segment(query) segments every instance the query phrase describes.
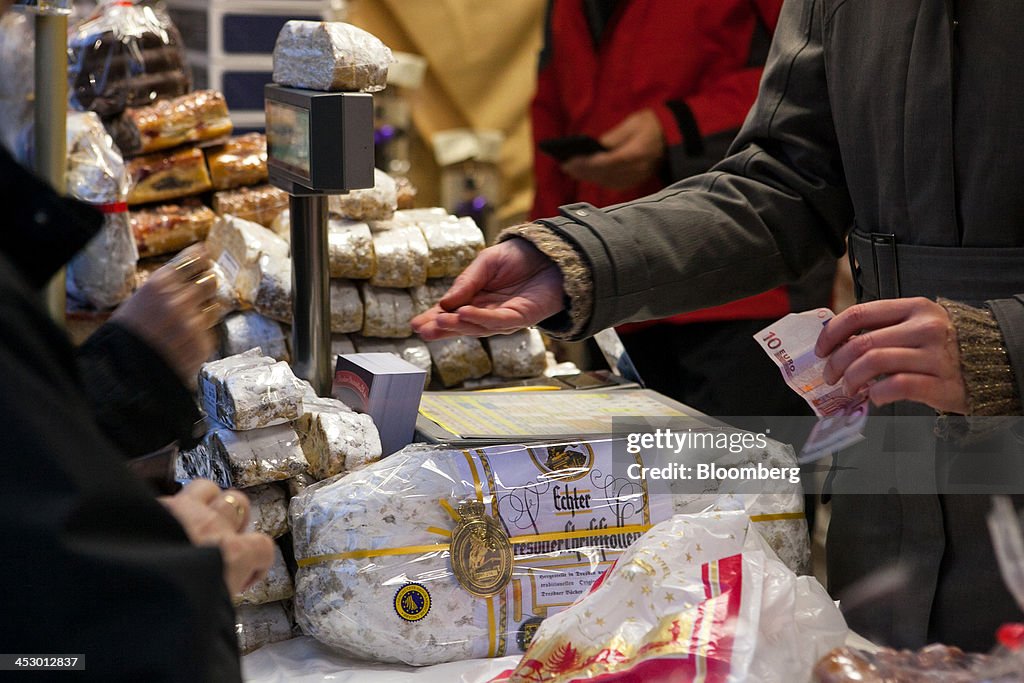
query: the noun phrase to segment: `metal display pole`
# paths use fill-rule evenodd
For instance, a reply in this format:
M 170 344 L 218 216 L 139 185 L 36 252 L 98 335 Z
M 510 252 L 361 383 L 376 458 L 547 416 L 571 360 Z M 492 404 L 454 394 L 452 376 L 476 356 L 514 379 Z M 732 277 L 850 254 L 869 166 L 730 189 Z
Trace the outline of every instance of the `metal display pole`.
M 66 163 L 67 63 L 67 41 L 68 19 L 66 12 L 36 9 L 35 14 L 35 98 L 33 156 L 34 171 L 62 195 L 66 190 Z M 48 284 L 45 294 L 46 308 L 57 322 L 64 322 L 66 313 L 65 271 L 61 270 Z
M 328 215 L 328 197 L 322 194 L 307 196 L 290 196 L 291 244 L 293 261 L 292 278 L 293 309 L 292 344 L 292 364 L 296 374 L 308 380 L 320 396 L 329 395 L 333 378 L 330 366 L 330 304 L 327 227 Z

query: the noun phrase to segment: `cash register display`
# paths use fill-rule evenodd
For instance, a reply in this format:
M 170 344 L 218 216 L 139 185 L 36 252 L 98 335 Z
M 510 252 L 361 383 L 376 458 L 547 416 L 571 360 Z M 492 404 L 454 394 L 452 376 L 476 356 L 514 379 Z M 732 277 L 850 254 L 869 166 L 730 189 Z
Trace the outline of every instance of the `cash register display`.
M 266 103 L 266 128 L 269 156 L 288 167 L 291 171 L 308 179 L 310 175 L 310 152 L 309 111 L 304 109 L 283 103 L 269 100 Z

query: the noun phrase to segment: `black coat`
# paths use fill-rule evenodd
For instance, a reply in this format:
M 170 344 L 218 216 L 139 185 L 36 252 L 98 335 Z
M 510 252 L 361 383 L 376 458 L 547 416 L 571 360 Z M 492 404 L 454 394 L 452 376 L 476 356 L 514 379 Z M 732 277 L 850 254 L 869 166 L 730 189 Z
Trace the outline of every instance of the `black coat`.
M 191 546 L 179 524 L 125 468 L 125 453 L 101 430 L 81 379 L 74 350 L 64 334 L 41 309 L 36 290 L 96 231 L 99 219 L 86 208 L 57 197 L 0 151 L 0 194 L 4 195 L 5 214 L 0 229 L 0 372 L 0 459 L 2 466 L 0 481 L 0 602 L 4 607 L 0 640 L 6 653 L 84 655 L 87 679 L 109 681 L 226 681 L 241 680 L 232 607 L 222 577 L 220 551 Z

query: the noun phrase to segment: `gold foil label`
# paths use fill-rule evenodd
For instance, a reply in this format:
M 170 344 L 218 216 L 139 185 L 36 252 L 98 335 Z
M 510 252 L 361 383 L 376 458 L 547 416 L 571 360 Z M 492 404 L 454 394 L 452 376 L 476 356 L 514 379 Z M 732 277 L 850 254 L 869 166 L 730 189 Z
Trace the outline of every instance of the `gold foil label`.
M 460 521 L 452 535 L 450 554 L 452 570 L 460 585 L 471 594 L 481 597 L 492 597 L 502 592 L 511 580 L 513 564 L 513 553 L 511 544 L 503 528 L 493 517 L 486 515 L 482 503 L 475 501 L 459 505 Z

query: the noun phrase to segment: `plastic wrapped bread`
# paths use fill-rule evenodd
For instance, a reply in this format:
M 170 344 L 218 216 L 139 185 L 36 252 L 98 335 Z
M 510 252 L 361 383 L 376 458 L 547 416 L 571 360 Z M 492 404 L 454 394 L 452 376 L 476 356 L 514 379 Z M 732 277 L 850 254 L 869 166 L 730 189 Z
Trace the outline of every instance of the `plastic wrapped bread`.
M 273 55 L 273 82 L 285 86 L 325 91 L 360 91 L 373 92 L 381 90 L 386 86 L 388 68 L 393 59 L 391 52 L 382 42 L 370 33 L 349 24 L 335 22 L 293 21 L 287 22 L 279 33 Z
M 213 261 L 210 268 L 211 272 L 216 276 L 217 289 L 213 300 L 220 306 L 220 311 L 223 316 L 235 311 L 250 307 L 249 303 L 241 301 L 237 292 L 234 287 L 234 281 L 229 278 L 222 265 L 218 261 Z
M 539 331 L 533 327 L 507 335 L 497 335 L 487 338 L 494 374 L 506 378 L 528 378 L 542 376 L 546 368 L 546 347 Z
M 264 484 L 247 489 L 243 492 L 250 498 L 251 517 L 249 527 L 251 531 L 267 534 L 273 538 L 277 538 L 287 533 L 289 528 L 288 523 L 286 491 L 279 484 Z
M 265 227 L 271 226 L 275 220 L 289 205 L 289 196 L 284 191 L 270 185 L 260 185 L 255 186 L 215 192 L 213 196 L 212 205 L 215 212 L 219 215 L 232 215 L 250 221 L 255 222 Z
M 445 221 L 439 222 L 423 221 L 418 224 L 426 240 L 429 250 L 428 277 L 432 278 L 457 276 L 469 265 L 485 245 L 484 235 L 472 218 L 463 217 L 453 221 Z
M 280 548 L 275 544 L 274 549 L 274 560 L 266 576 L 243 592 L 232 597 L 232 601 L 235 606 L 248 605 L 259 605 L 290 599 L 294 594 L 294 585 Z
M 199 393 L 204 411 L 212 418 L 234 430 L 247 430 L 281 424 L 295 419 L 302 414 L 302 389 L 287 363 L 263 356 L 257 348 L 244 353 L 204 364 L 199 372 Z M 244 484 L 236 482 L 239 487 L 263 482 Z
M 396 205 L 398 210 L 406 210 L 414 207 L 416 198 L 418 191 L 417 187 L 405 176 L 394 177 L 396 188 Z
M 223 458 L 229 467 L 232 481 L 236 487 L 247 488 L 277 481 L 282 481 L 306 471 L 308 466 L 301 449 L 298 435 L 290 424 L 280 424 L 263 428 L 238 431 L 219 426 L 208 432 L 204 439 L 207 448 L 214 456 Z
M 200 90 L 149 106 L 125 110 L 121 117 L 110 124 L 110 128 L 121 151 L 127 156 L 150 153 L 186 144 L 218 139 L 231 134 L 233 128 L 224 94 L 211 90 Z
M 374 221 L 391 219 L 396 209 L 397 198 L 395 181 L 386 173 L 379 169 L 374 169 L 374 187 L 365 189 L 358 189 L 352 190 L 345 194 L 329 196 L 329 211 L 349 220 L 363 221 Z
M 205 150 L 213 187 L 216 190 L 224 190 L 267 182 L 268 177 L 266 136 L 260 133 L 251 133 L 229 139 L 222 145 Z
M 112 308 L 126 299 L 133 291 L 139 254 L 132 233 L 124 200 L 129 185 L 124 161 L 95 113 L 69 113 L 67 121 L 67 143 L 68 163 L 66 181 L 69 194 L 77 199 L 100 207 L 104 214 L 103 227 L 69 263 L 67 283 L 69 293 L 99 309 Z
M 491 361 L 479 340 L 472 337 L 461 336 L 452 338 L 426 342 L 435 368 L 435 376 L 439 377 L 445 387 L 456 386 L 468 379 L 477 379 L 491 373 L 492 369 Z
M 552 487 L 594 488 L 625 474 L 626 461 L 614 462 L 610 445 L 548 445 L 535 447 L 505 446 L 461 451 L 411 446 L 351 474 L 309 486 L 291 501 L 290 512 L 297 568 L 295 601 L 296 619 L 304 633 L 345 654 L 363 659 L 420 665 L 518 653 L 517 632 L 525 622 L 536 623 L 538 615 L 554 613 L 590 587 L 608 564 L 652 523 L 670 516 L 668 501 L 642 495 L 638 486 L 609 487 L 575 511 L 574 532 L 566 530 L 568 518 L 557 514 Z M 469 554 L 453 548 L 465 504 L 481 500 L 488 502 L 480 507 L 506 535 L 510 555 L 500 563 L 473 542 Z M 491 599 L 472 594 L 460 582 L 452 565 L 456 556 L 468 574 L 483 561 L 498 578 L 494 563 L 512 570 L 507 584 L 490 586 Z M 562 460 L 581 459 L 583 478 L 563 483 L 544 465 L 554 457 L 549 448 L 561 453 Z M 541 542 L 526 540 L 539 534 L 552 538 Z
M 423 285 L 409 289 L 413 302 L 414 314 L 418 315 L 428 310 L 438 303 L 454 282 L 454 278 L 441 278 L 429 280 Z
M 364 307 L 357 286 L 348 280 L 340 279 L 331 279 L 330 284 L 330 327 L 332 333 L 348 333 L 360 331 L 363 327 Z
M 304 455 L 309 465 L 309 472 L 315 479 L 324 479 L 341 473 L 354 471 L 380 459 L 382 451 L 378 430 L 369 415 L 356 413 L 339 400 L 328 398 L 306 399 L 304 404 L 306 412 L 296 423 L 296 430 L 299 434 Z
M 195 148 L 188 148 L 167 152 L 162 152 L 134 158 L 126 162 L 131 184 L 127 199 L 128 205 L 134 205 L 166 201 L 201 193 L 211 189 L 211 182 L 202 151 Z
M 263 226 L 234 216 L 222 216 L 216 220 L 207 237 L 206 246 L 210 258 L 219 263 L 228 279 L 233 285 L 242 301 L 251 304 L 255 299 L 262 275 L 259 258 L 264 254 L 279 257 L 286 257 L 290 251 L 289 245 Z
M 270 644 L 287 640 L 293 637 L 291 620 L 283 602 L 274 602 L 258 605 L 241 605 L 236 608 L 235 632 L 238 640 L 240 654 L 244 655 Z
M 409 288 L 426 283 L 429 254 L 427 243 L 419 229 L 414 226 L 400 226 L 390 227 L 389 222 L 375 224 L 372 232 L 376 266 L 375 272 L 368 282 L 377 287 Z
M 364 320 L 362 330 L 363 336 L 371 337 L 402 338 L 411 336 L 412 330 L 410 322 L 412 318 L 412 299 L 405 290 L 380 288 L 369 284 L 361 284 L 360 288 L 364 306 Z
M 373 238 L 369 226 L 365 223 L 331 218 L 328 224 L 328 252 L 330 276 L 334 278 L 367 279 L 374 275 L 376 267 Z
M 253 305 L 256 310 L 267 317 L 286 323 L 291 323 L 293 316 L 292 283 L 292 273 L 291 258 L 277 254 L 265 253 L 260 256 L 258 263 L 260 278 Z
M 249 349 L 258 348 L 263 356 L 282 361 L 289 360 L 286 335 L 280 323 L 253 311 L 241 311 L 226 316 L 220 325 L 221 335 L 220 351 L 224 357 L 240 354 Z
M 195 479 L 209 479 L 223 489 L 233 488 L 229 467 L 225 459 L 217 454 L 211 453 L 205 443 L 200 443 L 191 449 L 180 451 L 175 464 L 175 481 L 184 484 Z
M 191 244 L 205 239 L 216 219 L 214 212 L 197 200 L 186 200 L 179 204 L 168 204 L 129 212 L 131 229 L 140 257 L 148 257 L 177 252 Z
M 185 94 L 191 86 L 182 40 L 178 31 L 162 9 L 122 2 L 105 2 L 99 4 L 90 17 L 73 27 L 68 36 L 68 71 L 70 103 L 74 108 L 94 111 L 104 117 L 115 116 L 127 107 L 151 105 L 154 101 Z

